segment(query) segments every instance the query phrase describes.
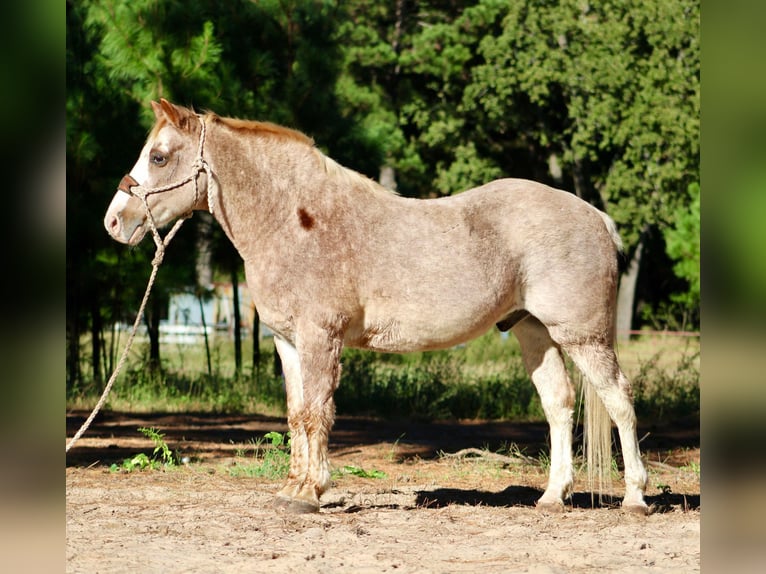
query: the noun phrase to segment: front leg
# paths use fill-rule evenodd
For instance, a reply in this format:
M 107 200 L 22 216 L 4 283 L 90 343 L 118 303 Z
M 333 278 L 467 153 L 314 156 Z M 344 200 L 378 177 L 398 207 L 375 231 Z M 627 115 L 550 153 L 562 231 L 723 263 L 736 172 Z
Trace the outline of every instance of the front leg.
M 286 356 L 292 361 L 290 369 L 285 364 L 288 398 L 288 424 L 292 433 L 291 468 L 287 483 L 277 495 L 277 502 L 295 512 L 315 512 L 319 510 L 319 497 L 330 485 L 328 450 L 329 433 L 334 421 L 334 408 L 333 394 L 338 385 L 340 374 L 340 357 L 342 349 L 342 339 L 336 332 L 309 324 L 297 333 L 295 348 L 283 341 L 279 343 L 278 350 L 282 359 Z M 297 373 L 289 370 L 297 364 Z
M 286 483 L 277 494 L 276 505 L 292 508 L 294 499 L 298 494 L 306 478 L 308 467 L 308 443 L 306 437 L 306 432 L 301 415 L 304 409 L 303 382 L 301 376 L 299 357 L 294 345 L 275 335 L 274 342 L 282 363 L 285 380 L 287 403 L 287 416 L 291 439 L 290 467 Z

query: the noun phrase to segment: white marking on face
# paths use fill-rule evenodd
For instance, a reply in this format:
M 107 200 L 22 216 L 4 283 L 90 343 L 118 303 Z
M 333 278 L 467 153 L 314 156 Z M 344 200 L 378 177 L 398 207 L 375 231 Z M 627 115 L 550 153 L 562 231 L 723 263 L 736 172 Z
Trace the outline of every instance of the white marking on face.
M 109 207 L 108 213 L 119 213 L 126 207 L 128 202 L 132 196 L 121 192 L 117 192 L 114 197 Z

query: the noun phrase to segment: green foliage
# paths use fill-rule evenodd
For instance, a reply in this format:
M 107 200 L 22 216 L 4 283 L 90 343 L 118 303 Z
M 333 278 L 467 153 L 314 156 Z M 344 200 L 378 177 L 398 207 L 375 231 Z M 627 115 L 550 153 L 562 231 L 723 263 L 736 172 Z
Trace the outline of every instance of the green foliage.
M 639 372 L 632 380 L 635 408 L 638 419 L 644 421 L 668 421 L 690 416 L 699 416 L 700 406 L 700 390 L 699 351 L 688 351 L 681 356 L 680 360 L 669 368 L 661 365 L 658 354 L 642 363 Z
M 369 471 L 354 465 L 346 465 L 333 471 L 333 477 L 336 478 L 341 476 L 350 475 L 362 478 L 381 479 L 386 478 L 387 474 L 383 471 L 374 469 Z
M 595 203 L 606 205 L 618 223 L 628 246 L 634 245 L 644 224 L 669 221 L 676 206 L 685 204 L 685 189 L 699 171 L 699 3 L 692 1 L 609 2 L 591 6 L 574 0 L 534 6 L 523 2 L 513 3 L 504 17 L 501 34 L 484 37 L 478 50 L 484 61 L 474 69 L 473 81 L 466 89 L 463 105 L 486 115 L 486 119 L 496 123 L 498 131 L 522 127 L 541 162 L 547 150 L 560 152 L 565 173 L 572 173 L 574 187 L 590 187 L 576 191 Z M 577 182 L 585 175 L 593 182 Z
M 258 439 L 253 442 L 253 453 L 251 462 L 238 460 L 229 470 L 230 476 L 261 477 L 275 480 L 285 478 L 289 472 L 291 442 L 290 433 L 283 434 L 276 431 L 272 431 L 264 435 L 263 439 Z M 245 458 L 244 450 L 237 453 L 239 458 Z M 267 441 L 271 444 L 264 448 L 263 443 Z
M 165 435 L 154 428 L 148 428 L 142 427 L 137 430 L 142 433 L 154 443 L 155 447 L 152 454 L 152 458 L 159 458 L 160 463 L 165 466 L 174 466 L 174 457 L 172 452 L 164 440 Z
M 113 464 L 109 467 L 111 472 L 120 472 L 118 471 L 131 472 L 137 470 L 163 470 L 176 466 L 177 461 L 177 457 L 168 446 L 164 439 L 165 435 L 160 433 L 158 429 L 141 427 L 136 429 L 153 442 L 155 446 L 151 456 L 144 453 L 140 453 L 123 461 L 121 465 Z
M 348 349 L 343 354 L 343 376 L 336 397 L 339 412 L 346 414 L 372 414 L 385 417 L 431 419 L 501 419 L 505 418 L 528 419 L 542 419 L 543 415 L 539 400 L 517 354 L 518 350 L 511 341 L 504 341 L 496 331 L 460 348 L 447 351 L 415 354 L 403 356 L 382 356 L 371 352 Z
M 673 299 L 690 307 L 698 307 L 700 303 L 701 282 L 700 277 L 700 185 L 695 183 L 690 185 L 688 189 L 691 200 L 688 206 L 678 208 L 673 219 L 673 226 L 667 228 L 664 232 L 668 255 L 675 261 L 674 270 L 677 276 L 689 282 L 689 290 L 685 293 L 676 295 Z

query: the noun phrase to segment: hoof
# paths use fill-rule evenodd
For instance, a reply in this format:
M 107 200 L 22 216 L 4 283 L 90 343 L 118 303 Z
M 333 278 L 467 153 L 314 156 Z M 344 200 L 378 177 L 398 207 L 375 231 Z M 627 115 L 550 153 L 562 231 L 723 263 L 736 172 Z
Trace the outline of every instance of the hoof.
M 624 511 L 634 515 L 641 516 L 647 516 L 651 513 L 649 507 L 644 503 L 635 503 L 625 504 L 623 503 L 622 507 Z
M 274 503 L 275 507 L 279 508 L 294 514 L 302 514 L 319 513 L 319 505 L 320 504 L 293 498 L 289 498 L 277 495 L 275 498 Z
M 563 513 L 565 509 L 563 502 L 560 500 L 552 501 L 548 501 L 538 500 L 536 503 L 536 509 L 541 512 L 554 513 Z

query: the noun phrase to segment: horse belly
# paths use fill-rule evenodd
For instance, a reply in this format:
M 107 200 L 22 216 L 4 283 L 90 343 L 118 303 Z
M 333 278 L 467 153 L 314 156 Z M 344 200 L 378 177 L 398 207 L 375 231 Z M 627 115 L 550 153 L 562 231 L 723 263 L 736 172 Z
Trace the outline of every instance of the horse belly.
M 384 352 L 415 352 L 448 348 L 475 338 L 487 331 L 504 315 L 504 311 L 497 307 L 463 302 L 459 305 L 453 304 L 425 304 L 420 305 L 402 304 L 395 307 L 374 306 L 366 310 L 363 323 L 347 331 L 346 344 L 353 347 L 364 348 Z

